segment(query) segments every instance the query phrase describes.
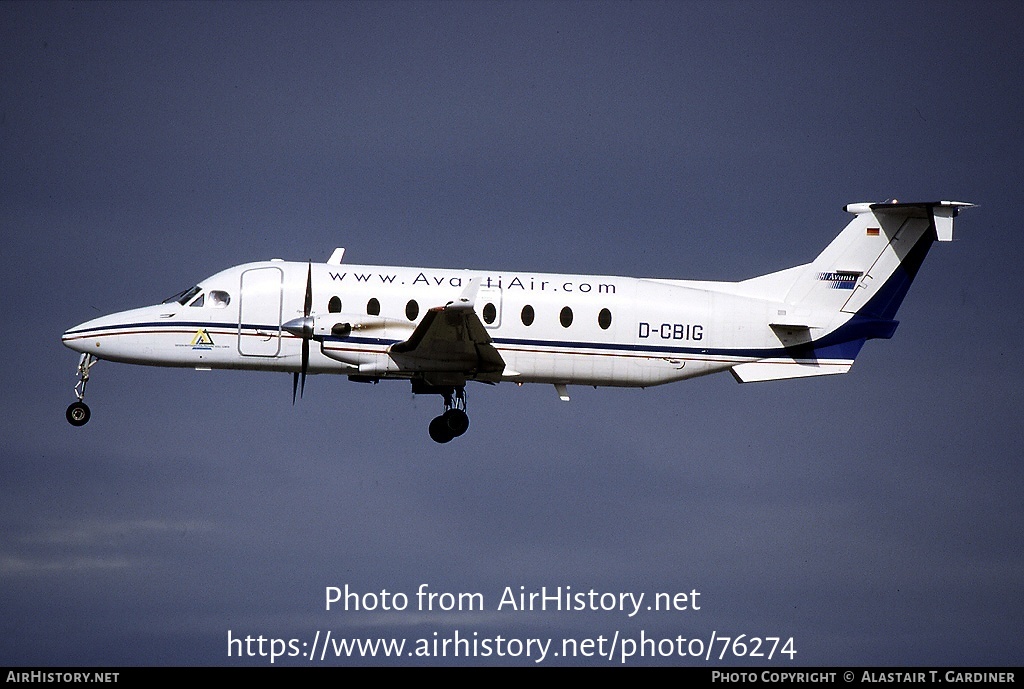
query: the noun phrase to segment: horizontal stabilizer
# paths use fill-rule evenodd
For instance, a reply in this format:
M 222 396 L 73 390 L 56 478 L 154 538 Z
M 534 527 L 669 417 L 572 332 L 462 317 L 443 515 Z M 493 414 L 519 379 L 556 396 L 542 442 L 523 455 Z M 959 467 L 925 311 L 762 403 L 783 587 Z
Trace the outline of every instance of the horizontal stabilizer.
M 837 363 L 803 363 L 792 360 L 784 360 L 774 359 L 769 362 L 753 362 L 745 363 L 732 367 L 731 371 L 738 382 L 743 383 L 768 381 L 840 374 L 848 373 L 853 362 Z
M 965 202 L 944 200 L 933 202 L 900 203 L 896 201 L 885 203 L 861 203 L 849 204 L 843 209 L 856 215 L 872 212 L 883 215 L 912 218 L 924 218 L 932 220 L 938 241 L 951 241 L 953 236 L 953 219 L 958 216 L 959 209 L 972 207 L 976 204 Z

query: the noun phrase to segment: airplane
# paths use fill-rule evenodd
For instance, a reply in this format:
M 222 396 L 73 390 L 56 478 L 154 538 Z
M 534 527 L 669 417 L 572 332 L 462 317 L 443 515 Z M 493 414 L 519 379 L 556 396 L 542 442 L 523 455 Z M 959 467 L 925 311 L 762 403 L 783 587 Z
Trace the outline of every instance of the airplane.
M 83 398 L 92 367 L 99 360 L 196 369 L 243 369 L 292 373 L 292 404 L 311 374 L 341 374 L 353 381 L 410 380 L 413 394 L 437 394 L 443 398 L 443 412 L 428 423 L 429 437 L 445 444 L 469 429 L 465 389 L 468 382 L 549 383 L 566 402 L 569 385 L 647 387 L 727 371 L 742 383 L 847 373 L 867 339 L 891 339 L 899 322 L 893 319 L 933 241 L 952 241 L 954 217 L 971 203 L 953 201 L 904 203 L 850 203 L 843 208 L 855 217 L 811 263 L 736 282 L 358 265 L 343 264 L 344 248 L 336 249 L 326 263 L 271 261 L 248 263 L 223 270 L 161 303 L 97 318 L 71 328 L 62 335 L 63 344 L 80 353 L 74 402 L 66 410 L 67 421 L 80 427 L 92 416 Z

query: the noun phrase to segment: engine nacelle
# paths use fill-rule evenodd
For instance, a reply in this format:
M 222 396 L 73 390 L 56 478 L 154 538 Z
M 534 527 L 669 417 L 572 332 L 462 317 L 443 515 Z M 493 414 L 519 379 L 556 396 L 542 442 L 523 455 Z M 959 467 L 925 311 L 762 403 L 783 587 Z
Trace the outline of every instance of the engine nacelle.
M 404 320 L 360 314 L 329 313 L 312 316 L 312 339 L 321 343 L 321 350 L 325 357 L 367 370 L 367 375 L 381 375 L 396 368 L 387 353 L 388 347 L 395 342 L 405 341 L 412 334 L 417 324 Z M 374 352 L 366 350 L 366 344 L 380 344 L 380 349 Z M 358 341 L 360 348 L 352 347 L 347 344 Z

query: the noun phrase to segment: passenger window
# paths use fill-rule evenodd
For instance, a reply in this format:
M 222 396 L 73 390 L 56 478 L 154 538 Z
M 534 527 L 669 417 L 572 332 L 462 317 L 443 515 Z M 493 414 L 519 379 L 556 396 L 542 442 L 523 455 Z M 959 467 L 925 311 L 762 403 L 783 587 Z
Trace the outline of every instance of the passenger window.
M 374 316 L 378 316 L 380 313 L 380 304 L 377 298 L 371 298 L 367 304 L 366 311 L 368 315 Z
M 483 309 L 483 319 L 486 324 L 492 324 L 496 319 L 496 306 L 492 303 L 487 303 Z
M 211 301 L 211 307 L 216 308 L 224 308 L 230 304 L 230 297 L 227 292 L 219 290 L 212 290 L 209 294 Z
M 200 307 L 204 306 L 205 296 L 204 294 L 200 294 L 199 297 L 194 300 L 189 306 L 192 307 Z
M 573 313 L 570 307 L 566 306 L 561 311 L 559 317 L 561 325 L 565 328 L 569 328 L 572 323 L 573 319 Z
M 417 317 L 419 313 L 419 308 L 418 303 L 414 300 L 410 300 L 406 306 L 405 312 L 407 317 L 410 321 L 414 321 Z
M 342 309 L 342 302 L 338 296 L 334 296 L 329 300 L 328 307 L 328 313 L 340 313 Z
M 535 315 L 534 308 L 530 305 L 525 305 L 522 310 L 521 315 L 521 320 L 525 326 L 530 326 L 534 321 Z
M 602 329 L 606 330 L 610 327 L 612 318 L 610 310 L 604 307 L 599 313 L 598 318 L 598 323 L 601 328 Z

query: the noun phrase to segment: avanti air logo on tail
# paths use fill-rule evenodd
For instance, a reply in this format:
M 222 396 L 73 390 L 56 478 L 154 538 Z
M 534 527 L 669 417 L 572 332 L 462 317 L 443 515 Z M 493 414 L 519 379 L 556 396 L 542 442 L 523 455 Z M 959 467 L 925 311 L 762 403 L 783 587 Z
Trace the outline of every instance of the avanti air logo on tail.
M 831 283 L 832 289 L 853 290 L 861 273 L 853 272 L 838 271 L 836 272 L 823 272 L 818 275 L 819 280 Z

